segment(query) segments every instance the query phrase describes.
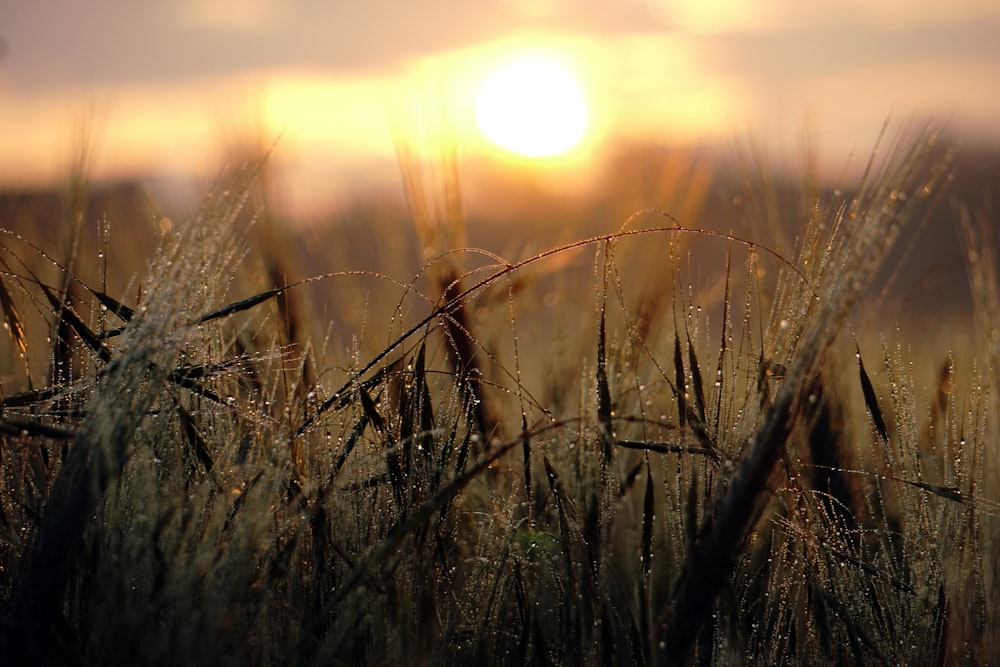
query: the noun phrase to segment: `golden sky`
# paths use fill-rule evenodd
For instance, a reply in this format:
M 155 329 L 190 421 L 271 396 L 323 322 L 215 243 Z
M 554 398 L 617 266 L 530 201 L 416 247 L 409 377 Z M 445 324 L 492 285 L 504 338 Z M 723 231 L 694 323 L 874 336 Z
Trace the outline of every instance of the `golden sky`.
M 92 172 L 98 177 L 165 174 L 210 177 L 222 167 L 228 151 L 247 141 L 267 144 L 281 134 L 273 159 L 290 209 L 346 200 L 357 190 L 398 183 L 392 125 L 405 126 L 412 103 L 439 88 L 450 103 L 465 155 L 490 157 L 490 150 L 469 119 L 474 89 L 492 68 L 522 52 L 544 52 L 562 61 L 579 81 L 589 105 L 589 124 L 581 146 L 561 159 L 568 166 L 591 163 L 604 152 L 630 141 L 697 144 L 750 136 L 763 145 L 795 146 L 805 125 L 822 155 L 836 161 L 869 149 L 886 117 L 948 120 L 957 132 L 996 144 L 1000 136 L 1000 4 L 993 0 L 846 0 L 714 0 L 689 2 L 646 0 L 535 0 L 322 2 L 318 0 L 157 0 L 11 1 L 0 4 L 0 186 L 39 183 L 64 176 L 74 146 L 88 133 L 94 141 Z

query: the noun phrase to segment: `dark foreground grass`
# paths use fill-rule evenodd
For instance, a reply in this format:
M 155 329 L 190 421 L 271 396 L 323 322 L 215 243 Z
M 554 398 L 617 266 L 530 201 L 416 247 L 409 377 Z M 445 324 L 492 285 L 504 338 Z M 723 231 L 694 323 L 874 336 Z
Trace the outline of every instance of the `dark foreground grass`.
M 760 208 L 757 229 L 780 229 L 783 215 L 804 221 L 791 257 L 748 237 L 687 228 L 663 212 L 640 211 L 615 233 L 571 243 L 514 264 L 487 253 L 442 251 L 412 283 L 369 272 L 334 273 L 289 283 L 289 260 L 269 242 L 254 250 L 246 239 L 274 235 L 266 218 L 249 234 L 244 208 L 255 174 L 242 172 L 216 187 L 191 223 L 163 235 L 145 273 L 111 292 L 106 252 L 94 277 L 86 278 L 84 257 L 59 258 L 7 230 L 0 239 L 0 299 L 6 331 L 0 421 L 0 643 L 4 664 L 978 664 L 988 664 L 997 653 L 997 334 L 999 281 L 989 212 L 956 207 L 956 230 L 966 238 L 981 342 L 976 358 L 911 359 L 903 332 L 880 338 L 861 327 L 874 280 L 897 240 L 941 197 L 950 168 L 932 133 L 894 144 L 851 194 L 831 201 L 807 188 L 794 211 Z M 308 294 L 369 293 L 365 327 L 345 349 L 330 318 L 312 315 Z M 691 240 L 708 241 L 721 269 L 704 295 L 685 268 Z M 423 209 L 410 182 L 411 206 L 419 219 Z M 593 258 L 593 272 L 572 260 L 584 253 Z M 929 367 L 937 380 L 926 390 L 920 379 Z

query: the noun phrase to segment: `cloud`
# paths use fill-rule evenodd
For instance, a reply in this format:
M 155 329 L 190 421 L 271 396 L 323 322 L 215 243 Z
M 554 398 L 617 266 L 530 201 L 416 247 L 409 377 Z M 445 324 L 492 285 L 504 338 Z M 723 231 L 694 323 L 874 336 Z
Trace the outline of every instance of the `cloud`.
M 201 0 L 179 0 L 165 11 L 177 25 L 192 28 L 204 28 L 226 32 L 237 31 L 259 34 L 282 19 L 281 5 L 270 0 L 216 0 L 212 3 Z
M 197 0 L 133 2 L 126 0 L 94 0 L 85 4 L 69 0 L 17 4 L 16 12 L 0 8 L 0 21 L 10 38 L 10 57 L 0 64 L 0 77 L 21 90 L 75 85 L 98 86 L 205 77 L 270 68 L 314 68 L 350 74 L 376 73 L 422 57 L 472 46 L 524 29 L 596 35 L 667 28 L 642 2 L 598 2 L 580 3 L 561 0 L 530 4 L 521 0 L 485 0 L 473 3 L 433 0 L 416 3 L 397 0 L 333 3 L 316 0 L 217 0 L 205 3 Z
M 903 66 L 932 59 L 939 64 L 992 62 L 1000 66 L 1000 16 L 959 22 L 915 25 L 902 29 L 886 30 L 842 20 L 800 31 L 786 30 L 761 33 L 736 33 L 705 36 L 697 39 L 698 51 L 703 57 L 702 66 L 706 71 L 727 74 L 759 83 L 776 82 L 794 83 L 859 69 L 892 65 Z

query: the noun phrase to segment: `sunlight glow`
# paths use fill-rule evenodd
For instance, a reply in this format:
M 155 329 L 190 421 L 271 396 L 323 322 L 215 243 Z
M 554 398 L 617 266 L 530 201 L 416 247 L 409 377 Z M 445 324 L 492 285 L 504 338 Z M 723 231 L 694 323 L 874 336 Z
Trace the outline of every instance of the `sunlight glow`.
M 490 76 L 482 85 L 476 100 L 476 121 L 482 133 L 495 144 L 524 156 L 539 157 L 560 154 L 572 148 L 581 140 L 587 125 L 587 105 L 580 87 L 567 70 L 555 61 L 535 56 L 513 61 Z

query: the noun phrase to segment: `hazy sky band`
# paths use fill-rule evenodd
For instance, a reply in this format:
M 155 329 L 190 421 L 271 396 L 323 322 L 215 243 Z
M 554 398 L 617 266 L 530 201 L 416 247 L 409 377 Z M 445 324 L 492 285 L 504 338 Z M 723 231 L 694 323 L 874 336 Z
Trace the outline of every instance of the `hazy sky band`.
M 335 2 L 258 0 L 126 2 L 122 0 L 9 0 L 0 5 L 0 123 L 6 135 L 0 162 L 0 183 L 35 182 L 61 176 L 81 115 L 94 112 L 102 141 L 94 175 L 111 177 L 192 169 L 214 174 L 235 142 L 283 137 L 273 160 L 287 175 L 288 192 L 324 189 L 325 194 L 394 180 L 394 147 L 385 108 L 404 96 L 415 66 L 428 59 L 446 62 L 461 97 L 506 53 L 522 47 L 549 47 L 567 54 L 590 102 L 591 126 L 579 156 L 589 156 L 632 141 L 698 143 L 754 134 L 764 145 L 794 141 L 807 118 L 823 155 L 838 163 L 849 153 L 868 150 L 886 117 L 949 119 L 954 129 L 996 144 L 1000 137 L 1000 3 L 990 0 L 937 1 L 867 0 L 796 2 L 789 0 L 681 2 L 532 0 Z M 471 154 L 482 149 L 473 138 L 466 147 Z
M 431 1 L 413 3 L 391 0 L 349 3 L 263 0 L 208 2 L 128 2 L 121 0 L 27 2 L 15 0 L 0 10 L 0 36 L 5 41 L 0 79 L 10 91 L 76 85 L 110 86 L 247 72 L 263 68 L 319 68 L 334 76 L 378 75 L 421 58 L 471 46 L 530 29 L 558 35 L 585 35 L 597 40 L 618 36 L 661 34 L 685 39 L 699 55 L 699 66 L 707 73 L 777 81 L 824 75 L 861 66 L 895 65 L 931 58 L 940 65 L 990 61 L 1000 68 L 1000 4 L 938 3 L 934 11 L 921 4 L 898 4 L 896 19 L 887 23 L 862 3 L 818 2 L 807 11 L 793 3 L 756 3 L 768 18 L 735 26 L 727 5 L 747 11 L 750 3 L 699 3 L 720 12 L 719 26 L 690 26 L 683 12 L 670 12 L 670 2 L 541 2 L 549 11 L 517 10 L 532 3 L 490 0 L 475 3 Z M 785 17 L 778 9 L 787 4 Z

